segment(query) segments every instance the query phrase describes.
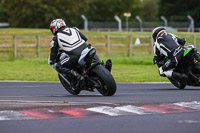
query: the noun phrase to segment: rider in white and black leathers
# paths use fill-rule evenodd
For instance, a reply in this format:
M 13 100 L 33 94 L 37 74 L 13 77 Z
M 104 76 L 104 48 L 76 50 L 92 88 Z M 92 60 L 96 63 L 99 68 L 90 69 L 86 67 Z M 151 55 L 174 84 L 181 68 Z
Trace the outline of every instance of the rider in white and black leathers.
M 61 73 L 71 78 L 76 78 L 79 83 L 84 82 L 84 77 L 80 75 L 75 71 L 72 69 L 78 64 L 78 60 L 80 56 L 82 51 L 87 47 L 86 40 L 87 42 L 87 37 L 82 34 L 77 28 L 71 28 L 67 27 L 63 19 L 56 19 L 52 21 L 50 25 L 50 29 L 54 35 L 54 36 L 51 41 L 51 45 L 50 62 L 51 65 L 55 63 L 59 54 L 57 53 L 60 51 L 66 53 L 64 58 L 56 64 L 56 70 Z
M 187 81 L 187 75 L 179 73 L 173 71 L 175 67 L 176 67 L 183 57 L 184 47 L 183 47 L 186 41 L 184 38 L 180 38 L 172 34 L 166 32 L 165 28 L 160 27 L 156 27 L 152 32 L 152 36 L 154 40 L 155 43 L 153 47 L 154 49 L 154 62 L 155 64 L 159 64 L 160 61 L 164 60 L 163 57 L 167 57 L 168 59 L 169 60 L 165 63 L 159 66 L 159 74 L 162 76 L 172 78 L 170 77 L 175 78 L 178 80 Z

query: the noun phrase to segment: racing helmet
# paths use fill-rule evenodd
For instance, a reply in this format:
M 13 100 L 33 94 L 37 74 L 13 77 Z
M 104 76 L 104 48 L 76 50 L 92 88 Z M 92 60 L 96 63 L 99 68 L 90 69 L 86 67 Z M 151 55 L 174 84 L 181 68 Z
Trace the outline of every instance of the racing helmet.
M 66 26 L 66 24 L 64 20 L 62 19 L 54 19 L 50 24 L 50 28 L 51 32 L 55 35 L 60 28 L 64 26 Z
M 166 32 L 166 29 L 162 27 L 157 27 L 153 29 L 152 33 L 152 37 L 155 42 L 156 40 L 156 39 L 158 35 L 158 33 L 162 31 L 165 32 Z

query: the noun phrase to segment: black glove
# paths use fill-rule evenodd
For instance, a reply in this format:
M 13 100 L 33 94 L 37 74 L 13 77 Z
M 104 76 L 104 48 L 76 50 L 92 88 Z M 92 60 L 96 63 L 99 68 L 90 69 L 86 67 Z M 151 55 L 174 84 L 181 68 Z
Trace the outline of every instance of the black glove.
M 55 64 L 55 61 L 50 60 L 49 64 L 51 65 Z
M 158 62 L 158 56 L 154 56 L 153 61 L 154 64 L 157 64 Z

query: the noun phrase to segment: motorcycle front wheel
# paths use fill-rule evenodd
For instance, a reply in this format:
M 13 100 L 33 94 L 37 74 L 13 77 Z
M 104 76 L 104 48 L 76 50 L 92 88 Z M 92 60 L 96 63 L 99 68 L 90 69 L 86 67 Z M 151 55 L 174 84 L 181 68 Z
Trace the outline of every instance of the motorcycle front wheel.
M 168 78 L 171 83 L 176 87 L 180 89 L 184 89 L 186 86 L 187 85 L 183 84 L 172 78 Z
M 74 88 L 69 84 L 58 74 L 59 79 L 64 88 L 71 94 L 74 95 L 78 95 L 80 92 L 81 91 Z

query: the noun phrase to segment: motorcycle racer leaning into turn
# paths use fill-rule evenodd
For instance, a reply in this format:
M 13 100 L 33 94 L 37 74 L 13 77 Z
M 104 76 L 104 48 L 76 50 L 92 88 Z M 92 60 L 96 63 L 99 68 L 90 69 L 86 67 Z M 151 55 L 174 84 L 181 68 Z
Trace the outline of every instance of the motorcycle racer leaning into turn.
M 56 63 L 56 70 L 61 73 L 70 78 L 78 79 L 76 85 L 84 84 L 84 77 L 79 74 L 75 71 L 73 69 L 74 66 L 78 64 L 78 61 L 82 51 L 87 47 L 87 42 L 86 44 L 87 38 L 87 37 L 81 33 L 79 29 L 77 28 L 73 28 L 67 27 L 65 21 L 62 19 L 54 19 L 50 24 L 50 29 L 54 36 L 51 41 L 50 44 L 51 44 L 51 48 L 49 60 L 49 64 L 52 65 L 55 63 Z M 57 61 L 58 56 L 61 56 L 59 61 Z
M 184 38 L 180 38 L 177 36 L 173 34 L 169 33 L 167 33 L 165 28 L 161 27 L 156 27 L 152 32 L 152 37 L 154 41 L 153 49 L 154 51 L 154 60 L 153 58 L 154 64 L 157 64 L 159 68 L 159 72 L 160 76 L 178 79 L 176 80 L 181 81 L 186 84 L 187 82 L 188 76 L 185 74 L 180 73 L 176 72 L 173 71 L 178 64 L 182 59 L 184 51 L 185 50 L 184 45 L 186 41 Z M 200 57 L 199 53 L 196 52 L 195 58 L 199 63 L 200 61 Z M 167 57 L 168 61 L 164 62 Z

